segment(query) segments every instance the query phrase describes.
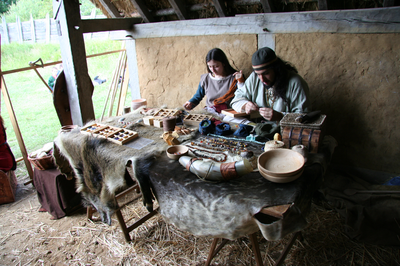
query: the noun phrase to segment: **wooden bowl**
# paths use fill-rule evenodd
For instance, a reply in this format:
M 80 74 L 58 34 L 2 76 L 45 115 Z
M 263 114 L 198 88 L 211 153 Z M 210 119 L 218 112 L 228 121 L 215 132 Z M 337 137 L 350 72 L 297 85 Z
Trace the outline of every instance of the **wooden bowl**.
M 304 165 L 304 157 L 298 153 L 289 149 L 275 149 L 264 152 L 260 155 L 258 159 L 258 169 L 267 175 L 277 177 L 286 177 L 296 175 L 303 169 Z
M 189 150 L 187 146 L 181 145 L 176 145 L 168 147 L 166 151 L 167 155 L 170 159 L 177 160 L 182 156 L 188 154 L 188 150 Z
M 261 171 L 258 172 L 266 179 L 272 182 L 277 183 L 286 183 L 291 182 L 295 180 L 301 176 L 303 172 L 304 169 L 301 169 L 298 173 L 288 176 L 281 177 L 269 175 Z

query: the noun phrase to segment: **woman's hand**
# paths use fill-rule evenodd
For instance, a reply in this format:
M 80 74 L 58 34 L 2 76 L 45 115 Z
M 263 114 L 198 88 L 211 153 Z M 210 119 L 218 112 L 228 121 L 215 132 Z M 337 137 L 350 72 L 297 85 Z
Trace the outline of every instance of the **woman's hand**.
M 259 109 L 257 105 L 252 102 L 248 101 L 250 102 L 248 102 L 244 105 L 244 109 L 246 113 L 246 114 L 250 114 L 251 112 L 256 111 Z
M 261 116 L 265 118 L 266 120 L 273 121 L 278 121 L 282 119 L 283 118 L 283 114 L 274 110 L 271 108 L 259 108 L 259 112 Z
M 233 75 L 235 76 L 235 78 L 238 82 L 239 83 L 244 83 L 245 81 L 244 77 L 242 73 L 242 70 L 241 70 L 237 72 L 236 71 Z
M 182 106 L 187 110 L 189 111 L 192 110 L 194 108 L 194 104 L 192 102 L 188 101 Z

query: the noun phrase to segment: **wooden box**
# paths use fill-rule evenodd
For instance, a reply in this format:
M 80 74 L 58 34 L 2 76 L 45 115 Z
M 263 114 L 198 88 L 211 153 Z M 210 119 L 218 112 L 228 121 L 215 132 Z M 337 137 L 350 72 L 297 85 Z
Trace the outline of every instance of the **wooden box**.
M 15 198 L 17 183 L 16 177 L 14 171 L 11 170 L 7 172 L 4 172 L 0 170 L 0 204 L 10 203 L 15 201 Z
M 258 111 L 251 112 L 249 115 L 244 112 L 243 113 L 239 113 L 236 111 L 232 109 L 225 109 L 227 110 L 222 110 L 221 113 L 228 116 L 236 118 L 237 117 L 246 117 L 250 119 L 252 119 L 256 118 L 261 117 L 261 116 Z

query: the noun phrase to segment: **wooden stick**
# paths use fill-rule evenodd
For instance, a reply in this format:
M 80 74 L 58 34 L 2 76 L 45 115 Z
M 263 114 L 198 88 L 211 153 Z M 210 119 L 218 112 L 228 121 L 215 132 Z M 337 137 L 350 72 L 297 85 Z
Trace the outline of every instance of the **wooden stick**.
M 20 149 L 23 156 L 26 168 L 31 179 L 32 181 L 33 179 L 33 171 L 32 166 L 28 159 L 28 155 L 22 136 L 17 120 L 15 114 L 11 101 L 7 88 L 5 83 L 4 76 L 0 74 L 1 84 L 1 90 L 5 99 L 6 108 L 7 108 L 16 137 L 19 144 Z

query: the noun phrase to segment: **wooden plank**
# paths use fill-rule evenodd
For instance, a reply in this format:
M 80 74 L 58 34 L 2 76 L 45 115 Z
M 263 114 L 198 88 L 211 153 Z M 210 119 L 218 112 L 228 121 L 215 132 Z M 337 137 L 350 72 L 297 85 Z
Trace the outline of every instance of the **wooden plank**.
M 115 18 L 113 19 L 92 19 L 82 20 L 81 22 L 82 26 L 81 27 L 81 31 L 84 33 L 89 33 L 105 31 L 124 30 L 130 30 L 134 29 L 135 24 L 139 24 L 143 22 L 141 18 Z
M 155 21 L 154 17 L 150 11 L 148 9 L 143 0 L 130 0 L 130 1 L 137 10 L 140 15 L 146 23 L 153 22 Z
M 126 65 L 126 69 L 124 72 L 124 76 L 122 81 L 120 97 L 119 98 L 118 104 L 117 115 L 119 116 L 123 114 L 126 98 L 127 93 L 128 89 L 129 81 L 129 68 L 127 64 Z
M 16 24 L 18 35 L 18 41 L 19 43 L 23 43 L 22 25 L 19 17 L 17 15 L 16 20 Z
M 31 35 L 31 39 L 32 43 L 35 43 L 36 41 L 35 26 L 34 21 L 31 13 L 30 15 L 30 19 L 31 29 L 30 27 Z
M 28 155 L 18 123 L 15 114 L 12 104 L 5 81 L 3 75 L 0 75 L 1 83 L 1 90 L 4 97 L 6 107 L 8 111 L 11 122 L 22 154 L 24 161 L 25 165 L 31 180 L 33 180 L 33 171 L 32 166 L 28 159 Z
M 4 16 L 2 16 L 2 22 L 3 30 L 2 41 L 4 38 L 4 43 L 7 44 L 11 43 L 10 42 L 8 27 Z
M 119 12 L 116 7 L 112 4 L 112 1 L 108 0 L 100 0 L 98 1 L 106 11 L 110 17 L 115 18 L 123 17 Z
M 135 40 L 131 39 L 130 39 L 125 42 L 126 44 L 127 58 L 128 60 L 129 78 L 130 76 L 129 83 L 131 91 L 131 99 L 141 99 L 139 80 L 138 71 L 137 57 L 136 50 L 136 44 Z
M 214 8 L 215 6 L 217 12 L 220 18 L 221 17 L 226 17 L 228 16 L 226 8 L 224 4 L 224 1 L 220 0 L 214 0 L 212 1 L 214 5 Z
M 50 43 L 51 37 L 51 23 L 50 19 L 49 14 L 46 14 L 45 25 L 45 33 L 46 43 Z
M 260 0 L 261 4 L 262 4 L 264 13 L 272 13 L 272 7 L 271 9 L 272 2 L 269 0 Z
M 183 1 L 181 0 L 168 0 L 171 5 L 175 11 L 176 14 L 180 20 L 185 20 L 187 18 L 186 9 Z
M 340 33 L 400 33 L 400 7 L 390 7 L 388 8 L 365 9 L 359 10 L 327 11 L 299 12 L 239 15 L 235 17 L 200 19 L 194 20 L 178 21 L 160 22 L 140 24 L 135 25 L 134 30 L 128 31 L 111 32 L 111 38 L 116 39 L 165 37 L 184 36 L 214 35 L 229 34 L 260 34 L 268 32 L 276 34 L 279 33 L 302 33 L 317 32 Z
M 81 30 L 81 23 L 79 5 L 79 1 L 61 1 L 59 4 L 57 1 L 53 1 L 53 7 L 57 12 L 57 20 L 61 29 L 59 38 L 62 58 L 63 58 L 63 68 L 65 75 L 72 120 L 73 124 L 81 126 L 87 122 L 95 119 L 93 104 L 92 99 L 93 84 L 89 76 L 88 72 L 83 34 Z

